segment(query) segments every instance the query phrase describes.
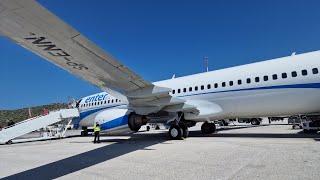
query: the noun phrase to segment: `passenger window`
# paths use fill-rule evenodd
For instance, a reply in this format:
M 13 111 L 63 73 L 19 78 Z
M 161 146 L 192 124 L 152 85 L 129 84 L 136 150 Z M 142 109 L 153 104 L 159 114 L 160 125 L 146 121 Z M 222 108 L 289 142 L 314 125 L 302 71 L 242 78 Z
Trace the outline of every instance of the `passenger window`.
M 211 89 L 211 84 L 208 84 L 207 87 L 207 89 Z
M 175 90 L 172 90 L 172 94 L 175 94 Z
M 277 74 L 273 74 L 272 76 L 273 80 L 277 80 L 278 79 Z
M 238 85 L 241 85 L 242 84 L 242 80 L 238 80 Z
M 183 92 L 186 92 L 186 88 L 183 88 Z
M 97 105 L 96 101 L 94 105 Z
M 195 91 L 198 91 L 198 86 L 195 86 Z
M 108 104 L 110 104 L 110 100 L 108 100 Z
M 229 81 L 229 85 L 232 86 L 233 86 L 233 81 Z
M 297 77 L 297 73 L 298 72 L 295 71 L 291 72 L 292 77 Z
M 193 91 L 192 90 L 192 87 L 189 87 L 189 92 Z
M 259 77 L 255 77 L 255 82 L 259 82 L 260 81 Z
M 307 70 L 302 70 L 302 75 L 305 76 L 307 75 Z
M 178 93 L 181 93 L 181 91 L 182 90 L 178 89 Z
M 287 78 L 287 73 L 282 73 L 282 77 L 283 79 Z
M 265 76 L 263 77 L 264 81 L 268 81 L 268 76 Z
M 201 85 L 201 90 L 204 90 L 204 85 Z
M 226 82 L 222 82 L 222 87 L 225 87 L 226 86 Z
M 246 81 L 248 84 L 251 83 L 251 79 L 249 78 L 248 77 Z
M 118 99 L 116 99 L 115 102 L 118 102 Z
M 114 100 L 112 99 L 111 103 L 114 103 Z
M 215 83 L 214 86 L 214 88 L 218 88 L 218 83 Z
M 318 68 L 313 68 L 312 70 L 313 74 L 318 74 L 319 73 Z

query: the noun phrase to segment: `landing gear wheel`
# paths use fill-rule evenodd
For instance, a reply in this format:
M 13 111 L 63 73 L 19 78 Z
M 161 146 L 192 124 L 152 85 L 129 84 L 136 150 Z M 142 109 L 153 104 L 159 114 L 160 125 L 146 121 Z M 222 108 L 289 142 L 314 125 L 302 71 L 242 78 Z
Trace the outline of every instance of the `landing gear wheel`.
M 183 128 L 182 129 L 183 133 L 182 137 L 183 135 L 183 138 L 187 138 L 189 135 L 189 131 L 187 127 Z
M 216 131 L 216 127 L 214 123 L 210 123 L 206 122 L 202 124 L 201 128 L 201 132 L 204 134 L 211 134 L 215 132 Z
M 81 131 L 81 136 L 88 136 L 88 131 Z
M 179 125 L 182 130 L 182 136 L 183 138 L 187 138 L 189 134 L 189 131 L 187 126 L 183 123 L 179 123 Z
M 257 119 L 252 119 L 251 122 L 252 125 L 260 125 L 260 121 Z
M 222 121 L 223 126 L 228 126 L 229 124 L 227 121 L 223 120 Z
M 183 130 L 177 125 L 172 125 L 169 130 L 169 135 L 171 139 L 177 140 L 181 140 L 182 138 Z
M 5 143 L 6 144 L 8 145 L 12 144 L 12 140 L 10 140 Z

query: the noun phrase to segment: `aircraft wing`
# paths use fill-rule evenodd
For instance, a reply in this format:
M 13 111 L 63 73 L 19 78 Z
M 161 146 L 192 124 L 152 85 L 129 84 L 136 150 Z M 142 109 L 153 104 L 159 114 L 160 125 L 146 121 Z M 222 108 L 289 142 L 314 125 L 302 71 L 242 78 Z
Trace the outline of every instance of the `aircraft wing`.
M 33 0 L 0 0 L 0 33 L 8 37 L 16 43 L 33 52 L 63 69 L 85 80 L 116 97 L 127 100 L 131 108 L 137 112 L 142 114 L 146 114 L 159 111 L 165 107 L 169 106 L 180 105 L 182 109 L 184 101 L 180 99 L 169 96 L 170 89 L 156 86 L 149 82 L 143 79 L 135 73 L 126 67 L 113 57 L 78 32 L 39 4 Z

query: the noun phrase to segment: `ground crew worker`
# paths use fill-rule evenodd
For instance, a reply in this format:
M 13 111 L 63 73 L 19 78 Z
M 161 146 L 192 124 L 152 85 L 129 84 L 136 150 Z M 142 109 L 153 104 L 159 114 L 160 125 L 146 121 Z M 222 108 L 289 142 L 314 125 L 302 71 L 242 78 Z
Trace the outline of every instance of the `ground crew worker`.
M 94 127 L 94 143 L 100 143 L 100 133 L 101 129 L 99 124 L 97 121 Z

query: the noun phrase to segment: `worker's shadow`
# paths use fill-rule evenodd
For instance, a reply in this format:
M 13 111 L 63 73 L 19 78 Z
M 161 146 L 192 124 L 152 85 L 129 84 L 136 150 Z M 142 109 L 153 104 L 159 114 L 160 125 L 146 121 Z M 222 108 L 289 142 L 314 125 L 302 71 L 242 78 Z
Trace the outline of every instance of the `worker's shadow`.
M 134 135 L 129 139 L 102 140 L 101 144 L 106 144 L 105 146 L 70 157 L 54 162 L 38 167 L 15 174 L 10 176 L 5 177 L 4 179 L 54 179 L 83 169 L 115 158 L 138 150 L 154 150 L 147 147 L 157 144 L 162 143 L 167 140 L 163 134 L 149 135 L 145 135 L 137 134 L 139 135 Z M 111 144 L 106 142 L 115 142 Z

